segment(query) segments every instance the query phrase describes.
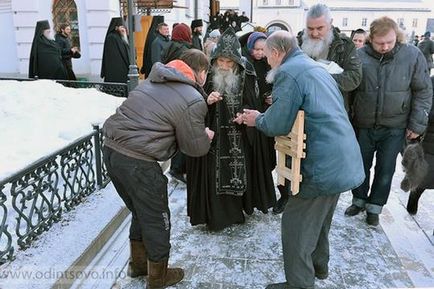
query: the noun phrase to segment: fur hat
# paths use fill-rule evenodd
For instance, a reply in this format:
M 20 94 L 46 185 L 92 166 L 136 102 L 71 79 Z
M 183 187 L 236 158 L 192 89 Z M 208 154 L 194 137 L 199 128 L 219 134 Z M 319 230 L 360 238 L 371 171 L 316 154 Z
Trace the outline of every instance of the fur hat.
M 202 19 L 194 19 L 196 20 L 192 20 L 191 25 L 191 29 L 193 30 L 198 27 L 202 27 L 203 26 L 203 22 Z

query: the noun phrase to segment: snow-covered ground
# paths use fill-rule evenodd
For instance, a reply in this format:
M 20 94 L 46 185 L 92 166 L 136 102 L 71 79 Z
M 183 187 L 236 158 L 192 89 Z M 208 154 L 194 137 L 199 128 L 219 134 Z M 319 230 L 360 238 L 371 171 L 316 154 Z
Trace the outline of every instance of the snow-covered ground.
M 373 228 L 366 225 L 363 214 L 352 218 L 345 217 L 343 212 L 350 203 L 351 196 L 348 192 L 341 196 L 335 215 L 330 234 L 331 251 L 330 276 L 327 280 L 315 282 L 318 289 L 332 289 L 425 288 L 434 288 L 434 193 L 431 189 L 422 196 L 418 215 L 413 217 L 404 210 L 408 195 L 398 188 L 403 175 L 398 162 L 390 199 L 382 214 L 379 227 Z M 186 212 L 186 186 L 170 181 L 170 202 L 172 221 L 172 247 L 170 263 L 185 268 L 187 277 L 175 288 L 194 289 L 213 288 L 228 289 L 243 288 L 247 289 L 262 288 L 268 283 L 284 281 L 280 236 L 280 216 L 258 213 L 248 217 L 245 224 L 232 226 L 218 233 L 208 232 L 204 226 L 191 227 Z M 90 89 L 70 89 L 49 81 L 27 82 L 0 81 L 0 179 L 65 145 L 92 130 L 91 123 L 104 121 L 123 100 Z M 7 267 L 15 272 L 33 270 L 63 272 L 88 240 L 90 235 L 95 235 L 104 224 L 103 219 L 109 219 L 122 205 L 112 186 L 108 186 L 105 190 L 95 193 L 58 223 L 36 240 L 28 251 L 17 251 L 17 259 Z M 145 287 L 143 279 L 124 278 L 119 281 L 116 288 L 132 289 Z M 2 284 L 0 275 L 0 288 L 25 288 L 19 284 L 31 285 L 29 280 L 15 280 L 18 287 L 10 287 L 10 283 Z M 44 288 L 43 280 L 34 280 L 36 288 Z M 24 89 L 26 96 L 20 96 Z
M 123 102 L 125 98 L 119 98 L 88 88 L 84 89 L 68 88 L 49 80 L 41 80 L 37 81 L 0 81 L 0 180 L 5 178 L 35 161 L 65 146 L 80 137 L 92 131 L 92 124 L 100 124 L 109 116 L 114 113 L 115 109 Z

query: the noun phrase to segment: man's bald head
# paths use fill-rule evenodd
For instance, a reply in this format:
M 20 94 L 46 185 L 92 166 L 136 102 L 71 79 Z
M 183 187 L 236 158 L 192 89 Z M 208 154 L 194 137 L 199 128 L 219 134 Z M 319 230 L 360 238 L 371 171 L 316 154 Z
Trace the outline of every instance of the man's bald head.
M 295 36 L 290 32 L 281 30 L 273 33 L 267 38 L 265 47 L 264 52 L 271 67 L 274 68 L 280 65 L 282 60 L 289 52 L 298 47 L 297 40 Z

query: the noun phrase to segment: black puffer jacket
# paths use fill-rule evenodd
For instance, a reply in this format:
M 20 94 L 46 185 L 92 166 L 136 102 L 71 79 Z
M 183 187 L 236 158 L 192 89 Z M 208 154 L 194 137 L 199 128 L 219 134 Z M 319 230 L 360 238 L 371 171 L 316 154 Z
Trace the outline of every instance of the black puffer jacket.
M 384 54 L 377 53 L 369 43 L 358 50 L 363 68 L 363 78 L 361 84 L 355 92 L 354 107 L 354 125 L 359 128 L 371 128 L 376 125 L 394 128 L 407 128 L 420 135 L 425 131 L 432 102 L 433 93 L 425 59 L 419 49 L 412 45 L 397 43 L 391 52 Z
M 170 68 L 158 62 L 153 67 L 147 80 L 135 88 L 114 114 L 107 119 L 103 127 L 105 137 L 104 144 L 109 147 L 125 155 L 138 159 L 164 161 L 170 159 L 178 149 L 189 156 L 202 156 L 208 152 L 210 145 L 209 139 L 205 131 L 205 117 L 207 113 L 207 105 L 196 84 L 174 68 Z

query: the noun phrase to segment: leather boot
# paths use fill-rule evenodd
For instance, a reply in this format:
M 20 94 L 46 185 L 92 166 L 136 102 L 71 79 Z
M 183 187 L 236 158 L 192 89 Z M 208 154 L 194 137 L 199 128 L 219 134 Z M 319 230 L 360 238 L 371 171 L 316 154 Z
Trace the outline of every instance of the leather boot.
M 141 276 L 145 276 L 148 274 L 147 259 L 147 254 L 145 246 L 143 242 L 141 241 L 134 240 L 130 240 L 130 259 L 129 261 L 127 275 L 133 278 Z
M 183 279 L 184 275 L 184 270 L 180 268 L 167 268 L 168 264 L 168 259 L 160 262 L 153 262 L 148 259 L 148 284 L 147 289 L 156 289 L 165 288 L 169 286 L 173 285 L 179 282 Z
M 275 214 L 279 214 L 283 212 L 283 210 L 284 210 L 289 198 L 289 193 L 286 186 L 278 185 L 277 187 L 281 195 L 280 199 L 278 200 L 273 208 L 273 213 Z

